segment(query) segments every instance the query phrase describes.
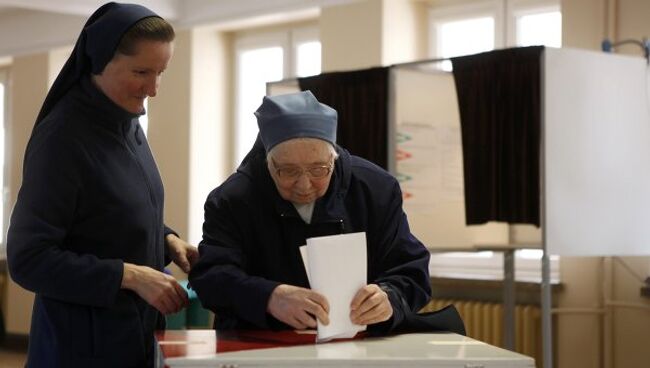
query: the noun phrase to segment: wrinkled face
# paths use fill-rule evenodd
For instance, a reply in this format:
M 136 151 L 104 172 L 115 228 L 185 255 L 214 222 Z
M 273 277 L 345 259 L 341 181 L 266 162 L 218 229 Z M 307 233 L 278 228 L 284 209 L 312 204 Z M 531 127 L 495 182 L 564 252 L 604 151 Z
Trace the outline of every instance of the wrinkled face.
M 273 148 L 272 156 L 268 160 L 267 165 L 281 198 L 296 204 L 307 204 L 315 201 L 326 193 L 332 174 L 334 162 L 329 143 L 318 139 L 294 139 L 283 142 Z
M 162 72 L 164 72 L 173 53 L 173 43 L 143 40 L 137 43 L 135 55 L 123 55 L 118 52 L 99 75 L 93 75 L 93 80 L 98 88 L 117 105 L 129 112 L 136 114 L 144 112 L 144 102 L 147 97 L 154 97 L 157 93 Z

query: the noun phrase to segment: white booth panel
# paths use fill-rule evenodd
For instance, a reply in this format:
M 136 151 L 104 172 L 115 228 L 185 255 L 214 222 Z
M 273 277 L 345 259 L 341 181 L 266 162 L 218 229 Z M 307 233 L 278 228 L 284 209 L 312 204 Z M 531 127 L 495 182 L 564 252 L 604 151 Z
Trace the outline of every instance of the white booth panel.
M 543 145 L 544 165 L 546 239 L 547 249 L 550 254 L 587 256 L 618 255 L 650 255 L 650 105 L 648 99 L 648 66 L 645 59 L 583 50 L 546 48 L 544 64 L 543 118 L 544 140 Z

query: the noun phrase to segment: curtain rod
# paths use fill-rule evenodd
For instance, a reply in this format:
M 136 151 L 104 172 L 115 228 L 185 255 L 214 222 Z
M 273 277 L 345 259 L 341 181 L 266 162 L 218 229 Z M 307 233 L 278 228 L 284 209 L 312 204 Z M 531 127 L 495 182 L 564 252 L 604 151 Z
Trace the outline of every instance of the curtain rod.
M 288 84 L 294 83 L 298 83 L 298 78 L 296 77 L 291 77 L 293 78 L 289 78 L 276 81 L 268 82 L 265 84 L 269 85 Z
M 400 63 L 392 64 L 387 67 L 391 68 L 405 68 L 412 67 L 420 65 L 435 63 L 451 60 L 451 58 L 433 58 L 431 59 L 427 59 L 415 61 Z M 280 85 L 287 84 L 298 83 L 298 77 L 291 77 L 293 78 L 288 78 L 277 81 L 267 82 L 268 85 Z M 363 70 L 362 68 L 357 70 Z
M 434 58 L 430 59 L 427 59 L 408 62 L 392 64 L 388 67 L 404 67 L 415 66 L 423 64 L 427 64 L 441 62 L 451 60 L 451 58 Z

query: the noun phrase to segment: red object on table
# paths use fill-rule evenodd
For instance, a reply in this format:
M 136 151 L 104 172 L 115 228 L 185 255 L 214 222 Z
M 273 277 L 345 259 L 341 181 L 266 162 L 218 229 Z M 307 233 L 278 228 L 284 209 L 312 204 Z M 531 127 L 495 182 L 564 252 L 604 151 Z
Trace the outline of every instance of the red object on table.
M 217 332 L 216 352 L 219 353 L 255 349 L 259 349 L 300 345 L 313 344 L 316 342 L 316 334 L 307 332 L 302 333 L 291 330 L 280 331 L 258 330 L 234 330 L 232 331 L 223 331 Z

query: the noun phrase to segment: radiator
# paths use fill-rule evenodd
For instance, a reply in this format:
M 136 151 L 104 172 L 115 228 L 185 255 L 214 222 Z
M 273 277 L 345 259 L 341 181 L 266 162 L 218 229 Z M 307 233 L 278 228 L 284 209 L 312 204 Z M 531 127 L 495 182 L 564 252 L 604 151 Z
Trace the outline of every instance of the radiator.
M 503 317 L 503 304 L 473 301 L 443 300 L 433 299 L 422 311 L 432 311 L 440 309 L 450 304 L 455 305 L 465 324 L 467 335 L 472 338 L 483 341 L 492 345 L 503 347 L 504 336 Z M 540 367 L 542 352 L 541 312 L 539 307 L 535 305 L 515 305 L 515 351 L 533 357 Z

